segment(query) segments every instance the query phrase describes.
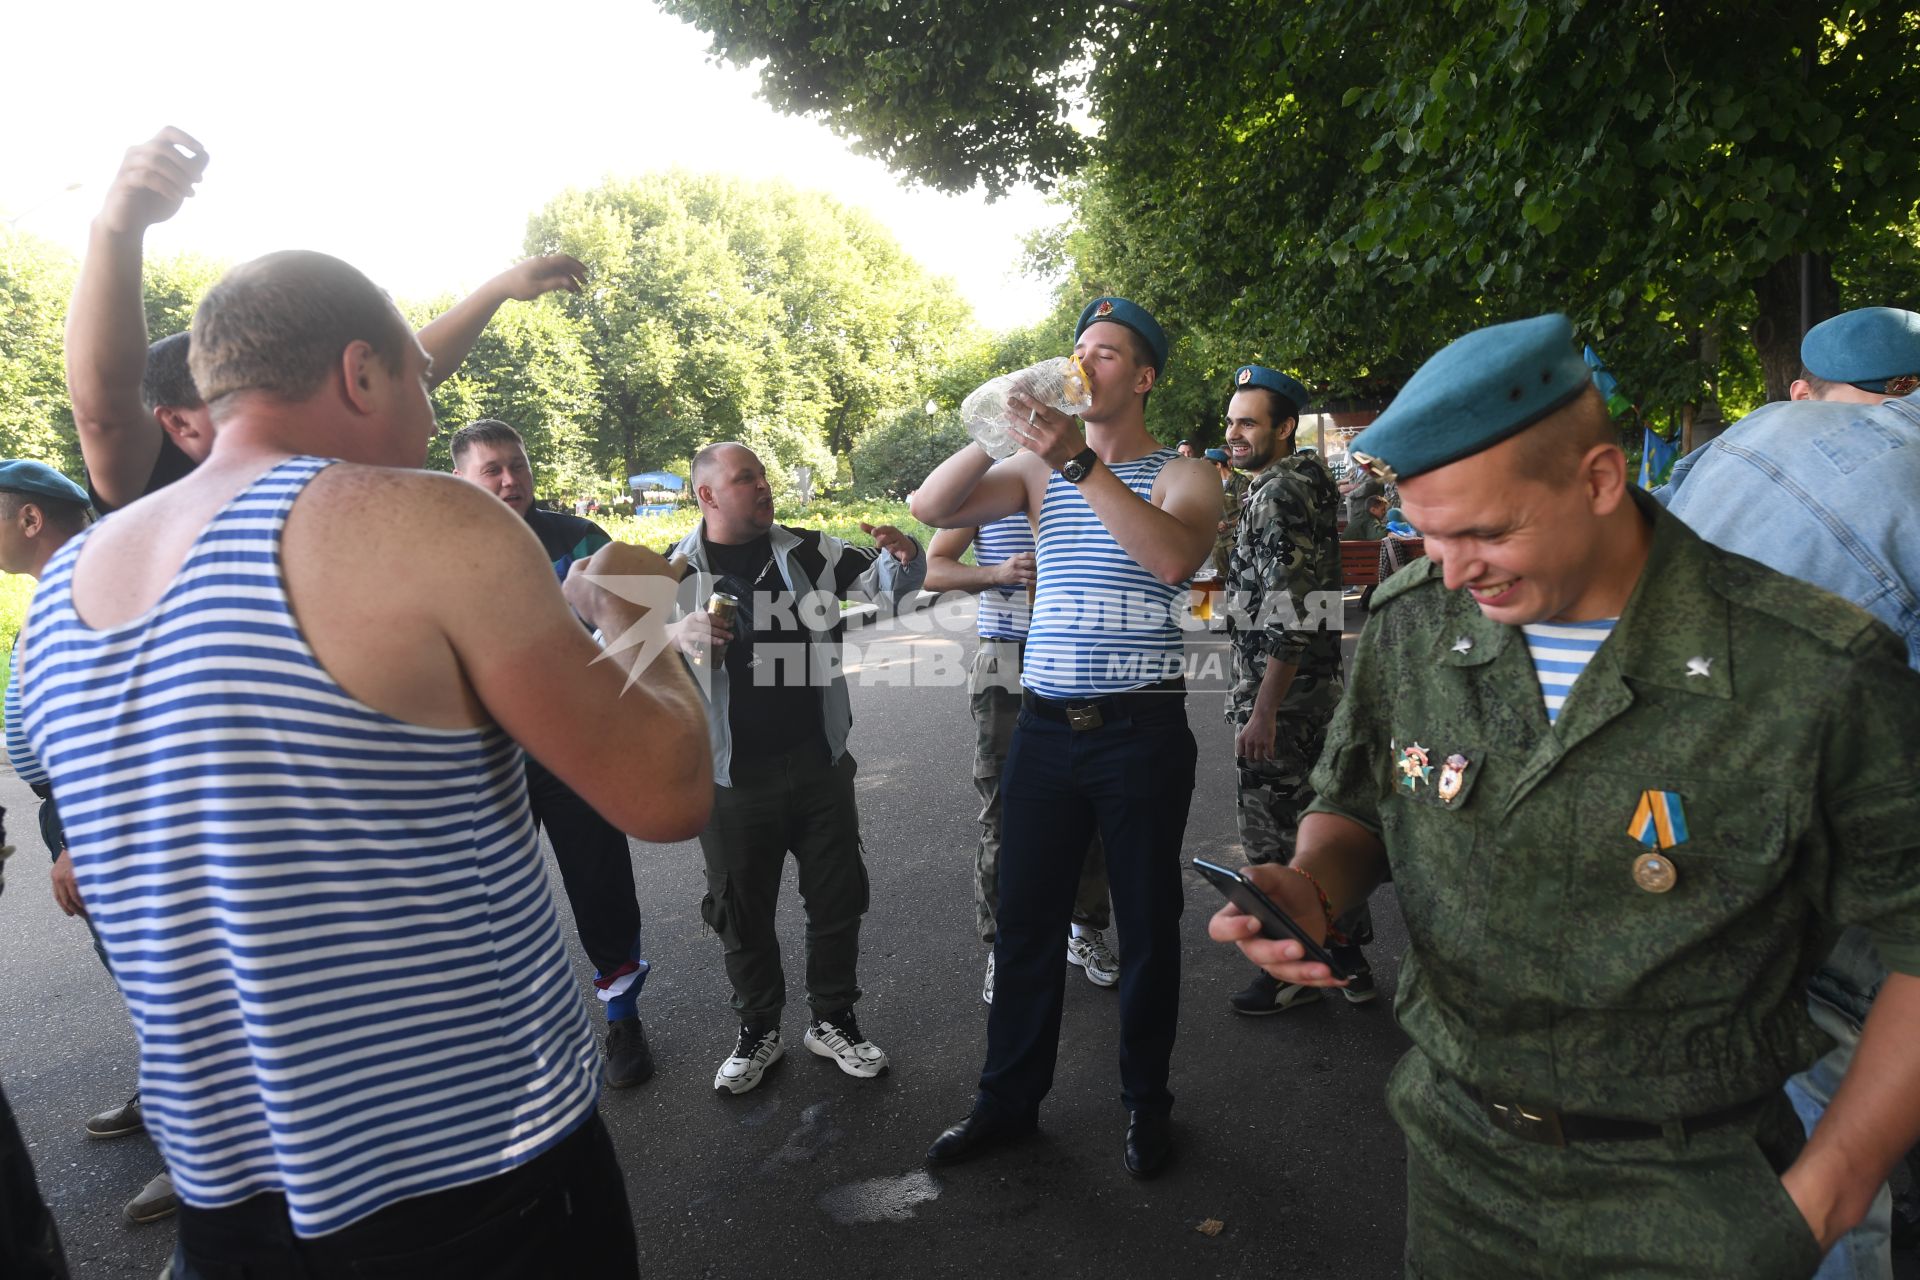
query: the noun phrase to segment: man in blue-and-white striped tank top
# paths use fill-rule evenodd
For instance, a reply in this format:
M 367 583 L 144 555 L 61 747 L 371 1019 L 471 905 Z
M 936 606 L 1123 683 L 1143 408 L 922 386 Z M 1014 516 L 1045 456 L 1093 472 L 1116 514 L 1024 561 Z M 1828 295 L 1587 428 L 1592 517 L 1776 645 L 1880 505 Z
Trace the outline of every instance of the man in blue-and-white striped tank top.
M 20 715 L 8 742 L 43 764 L 59 797 L 76 880 L 129 1006 L 141 1047 L 142 1110 L 183 1201 L 173 1274 L 349 1275 L 369 1265 L 424 1275 L 637 1275 L 630 1214 L 609 1139 L 597 1116 L 598 1051 L 569 979 L 559 922 L 530 817 L 519 741 L 620 828 L 647 840 L 682 840 L 706 821 L 712 779 L 699 694 L 665 653 L 664 608 L 648 612 L 572 575 L 563 589 L 511 510 L 463 481 L 419 471 L 435 424 L 425 385 L 429 359 L 389 299 L 346 263 L 314 253 L 278 253 L 232 270 L 201 302 L 192 333 L 192 371 L 216 426 L 212 453 L 194 472 L 76 537 L 48 564 L 19 645 Z M 627 596 L 671 601 L 674 585 L 660 556 L 614 543 L 586 562 L 592 573 L 628 576 Z M 613 636 L 638 623 L 640 646 L 602 657 L 573 612 Z M 459 555 L 430 555 L 449 527 L 461 529 Z
M 1130 1114 L 1123 1161 L 1133 1177 L 1153 1177 L 1171 1158 L 1169 1068 L 1177 1020 L 1180 972 L 1178 923 L 1184 900 L 1178 857 L 1194 782 L 1195 746 L 1184 709 L 1184 654 L 1175 601 L 1212 548 L 1224 506 L 1213 467 L 1159 447 L 1144 425 L 1145 404 L 1168 355 L 1165 334 L 1143 307 L 1110 296 L 1088 304 L 1077 325 L 1075 354 L 1086 373 L 1092 402 L 1081 423 L 1019 394 L 1011 397 L 1010 426 L 1023 451 L 997 467 L 985 449 L 972 444 L 944 462 L 915 494 L 915 516 L 941 528 L 979 524 L 1025 512 L 1037 525 L 1037 592 L 1023 669 L 1024 703 L 1002 777 L 1003 824 L 995 962 L 997 989 L 989 1018 L 987 1056 L 972 1114 L 940 1136 L 927 1155 L 932 1164 L 966 1159 L 1031 1131 L 1054 1074 L 1064 991 L 1058 940 L 1070 917 L 1082 852 L 1096 830 L 1103 840 L 1121 948 L 1122 1098 Z
M 942 530 L 930 543 L 925 588 L 933 592 L 963 591 L 975 594 L 978 641 L 969 677 L 969 703 L 976 734 L 973 778 L 982 803 L 979 818 L 981 833 L 975 849 L 976 925 L 990 952 L 981 996 L 988 1005 L 994 1001 L 995 967 L 991 948 L 995 942 L 1002 821 L 1000 781 L 1021 707 L 1020 680 L 1036 575 L 1032 524 L 1022 513 L 979 526 Z M 1103 936 L 1111 921 L 1104 853 L 1096 834 L 1088 849 L 1076 892 L 1065 961 L 1080 967 L 1094 985 L 1111 988 L 1119 979 L 1118 963 Z M 960 562 L 970 543 L 975 551 L 975 565 Z

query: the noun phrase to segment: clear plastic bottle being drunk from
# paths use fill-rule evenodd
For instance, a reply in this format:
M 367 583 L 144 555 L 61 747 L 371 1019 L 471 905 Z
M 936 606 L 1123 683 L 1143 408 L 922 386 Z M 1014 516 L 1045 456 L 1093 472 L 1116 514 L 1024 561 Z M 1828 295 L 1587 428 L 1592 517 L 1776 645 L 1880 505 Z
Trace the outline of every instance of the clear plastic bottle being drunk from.
M 997 461 L 1012 456 L 1021 447 L 1010 432 L 1008 401 L 1011 393 L 1017 391 L 1060 412 L 1077 416 L 1091 408 L 1090 387 L 1083 368 L 1074 356 L 1052 358 L 1016 372 L 994 378 L 971 392 L 963 401 L 960 412 L 965 430 Z

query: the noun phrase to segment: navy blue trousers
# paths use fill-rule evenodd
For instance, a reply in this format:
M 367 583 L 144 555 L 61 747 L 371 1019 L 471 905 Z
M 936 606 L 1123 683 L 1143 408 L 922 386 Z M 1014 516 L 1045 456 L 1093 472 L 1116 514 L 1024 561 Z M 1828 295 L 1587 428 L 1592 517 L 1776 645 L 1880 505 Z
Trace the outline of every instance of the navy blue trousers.
M 636 1016 L 635 1005 L 649 968 L 641 953 L 641 914 L 637 898 L 627 837 L 598 814 L 586 801 L 530 756 L 525 764 L 530 806 L 535 823 L 547 831 L 583 948 L 598 978 L 617 972 L 629 962 L 637 962 L 641 969 L 631 987 L 606 1005 L 609 1021 Z
M 1131 701 L 1124 716 L 1107 715 L 1101 728 L 1079 731 L 1023 708 L 1001 776 L 1003 819 L 995 961 L 995 998 L 988 1017 L 988 1047 L 975 1108 L 1019 1120 L 1034 1117 L 1054 1078 L 1066 976 L 1065 941 L 1086 848 L 1096 831 L 1105 845 L 1120 959 L 1121 1067 L 1122 1101 L 1130 1110 L 1164 1114 L 1173 1106 L 1168 1080 L 1178 1017 L 1180 954 L 1179 922 L 1185 901 L 1179 859 L 1195 778 L 1196 746 L 1185 717 L 1184 694 L 1169 693 Z

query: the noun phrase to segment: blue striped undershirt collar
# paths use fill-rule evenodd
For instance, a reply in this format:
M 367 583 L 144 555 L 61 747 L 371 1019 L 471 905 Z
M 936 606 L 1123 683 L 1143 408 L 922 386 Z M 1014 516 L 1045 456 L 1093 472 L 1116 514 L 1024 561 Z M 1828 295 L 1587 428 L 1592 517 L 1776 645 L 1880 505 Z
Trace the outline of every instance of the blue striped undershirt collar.
M 1545 703 L 1549 724 L 1555 723 L 1575 683 L 1616 625 L 1617 617 L 1576 623 L 1546 623 L 1522 625 L 1523 631 Z

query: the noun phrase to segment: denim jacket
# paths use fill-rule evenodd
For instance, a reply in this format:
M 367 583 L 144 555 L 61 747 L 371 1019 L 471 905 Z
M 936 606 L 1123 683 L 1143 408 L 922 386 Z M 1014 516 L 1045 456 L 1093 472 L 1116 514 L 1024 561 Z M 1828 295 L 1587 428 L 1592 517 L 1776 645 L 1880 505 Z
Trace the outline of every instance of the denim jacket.
M 1874 406 L 1829 402 L 1781 402 L 1764 406 L 1679 463 L 1656 497 L 1707 540 L 1844 597 L 1888 624 L 1907 645 L 1910 665 L 1920 668 L 1920 458 L 1920 393 Z
M 1920 670 L 1920 393 L 1874 406 L 1831 402 L 1783 402 L 1764 406 L 1676 465 L 1670 482 L 1654 495 L 1710 542 L 1828 590 L 1866 609 L 1891 627 L 1907 645 L 1909 664 Z M 1864 931 L 1850 928 L 1811 984 L 1811 995 L 1861 1024 L 1887 974 Z

